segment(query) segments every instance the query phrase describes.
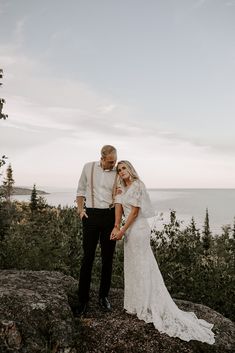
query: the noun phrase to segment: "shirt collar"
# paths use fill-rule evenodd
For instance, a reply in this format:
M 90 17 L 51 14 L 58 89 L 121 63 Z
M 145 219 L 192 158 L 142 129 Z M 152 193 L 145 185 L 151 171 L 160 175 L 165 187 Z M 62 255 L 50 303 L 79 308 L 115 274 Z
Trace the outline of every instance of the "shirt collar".
M 98 167 L 101 168 L 102 171 L 107 172 L 116 171 L 116 167 L 112 168 L 114 169 L 108 170 L 110 169 L 105 169 L 105 170 L 101 167 L 100 162 L 97 162 Z

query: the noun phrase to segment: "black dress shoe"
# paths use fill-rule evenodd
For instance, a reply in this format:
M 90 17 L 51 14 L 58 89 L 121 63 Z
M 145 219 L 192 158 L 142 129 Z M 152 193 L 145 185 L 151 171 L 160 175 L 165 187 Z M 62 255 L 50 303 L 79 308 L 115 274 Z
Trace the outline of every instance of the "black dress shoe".
M 111 306 L 110 302 L 109 302 L 107 297 L 101 297 L 103 298 L 99 298 L 99 304 L 102 309 L 106 311 L 111 311 Z
M 77 317 L 79 317 L 85 314 L 87 310 L 88 306 L 88 303 L 86 302 L 82 303 L 79 303 L 78 307 L 75 309 L 74 314 Z

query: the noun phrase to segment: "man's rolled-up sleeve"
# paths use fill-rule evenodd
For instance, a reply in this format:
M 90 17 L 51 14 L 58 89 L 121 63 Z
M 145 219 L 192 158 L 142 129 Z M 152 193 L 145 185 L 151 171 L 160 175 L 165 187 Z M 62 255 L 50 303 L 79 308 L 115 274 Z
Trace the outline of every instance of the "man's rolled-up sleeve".
M 81 196 L 85 197 L 86 195 L 87 182 L 86 171 L 86 164 L 83 168 L 78 184 L 76 196 Z

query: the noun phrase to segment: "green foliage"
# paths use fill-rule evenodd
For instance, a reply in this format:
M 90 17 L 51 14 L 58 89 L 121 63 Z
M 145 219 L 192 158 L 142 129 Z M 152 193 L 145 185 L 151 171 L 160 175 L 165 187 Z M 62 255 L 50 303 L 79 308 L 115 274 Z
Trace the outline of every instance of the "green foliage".
M 2 189 L 2 195 L 9 203 L 10 199 L 10 198 L 13 192 L 14 179 L 13 178 L 13 171 L 11 165 L 12 164 L 9 164 L 6 171 L 6 177 L 4 179 Z
M 0 99 L 0 119 L 4 119 L 4 120 L 9 116 L 7 115 L 2 113 L 3 105 L 5 103 L 5 99 L 1 98 Z M 6 165 L 6 160 L 7 158 L 4 154 L 0 159 L 0 170 L 5 163 Z M 0 81 L 3 77 L 3 69 L 0 69 Z M 2 196 L 2 191 L 0 188 L 0 200 Z M 1 81 L 0 83 L 0 87 L 2 85 Z M 1 172 L 0 174 L 1 176 Z
M 231 227 L 223 227 L 223 235 L 212 237 L 210 230 L 207 234 L 210 242 L 206 243 L 211 245 L 205 249 L 205 227 L 201 235 L 195 224 L 194 219 L 185 229 L 181 229 L 181 224 L 176 219 L 174 210 L 172 211 L 170 223 L 165 225 L 162 231 L 153 230 L 151 242 L 152 248 L 157 260 L 167 287 L 172 296 L 176 298 L 188 300 L 195 302 L 204 304 L 216 310 L 233 320 L 235 317 L 234 305 L 235 281 L 235 240 L 232 234 Z M 206 214 L 207 221 L 209 221 L 208 210 Z
M 232 235 L 235 240 L 235 216 L 234 218 L 233 226 Z
M 212 234 L 210 230 L 209 222 L 209 218 L 208 209 L 206 209 L 206 215 L 204 224 L 204 228 L 202 234 L 203 234 L 202 238 L 203 246 L 205 254 L 208 254 L 210 250 L 212 242 Z
M 34 183 L 31 195 L 30 202 L 29 207 L 30 205 L 31 212 L 35 212 L 34 211 L 38 210 L 38 195 L 37 193 L 36 186 Z
M 20 214 L 19 214 L 15 204 L 10 202 L 8 202 L 4 199 L 3 198 L 0 202 L 0 241 L 4 239 L 10 228 L 14 218 L 15 220 L 20 219 Z M 0 250 L 1 252 L 1 247 Z M 1 256 L 0 259 L 1 261 Z
M 35 203 L 36 208 L 31 206 L 32 198 L 30 203 L 13 201 L 9 203 L 5 201 L 0 203 L 0 233 L 1 237 L 0 252 L 0 269 L 6 269 L 13 268 L 31 270 L 57 270 L 77 278 L 79 277 L 80 266 L 83 253 L 82 248 L 82 229 L 80 221 L 75 208 L 65 208 L 48 206 L 43 198 L 39 197 Z M 118 242 L 114 265 L 114 271 L 113 282 L 115 286 L 123 286 L 123 244 Z M 100 257 L 100 248 L 98 246 L 93 269 L 93 284 L 97 285 L 99 283 L 101 262 Z
M 0 98 L 0 119 L 4 119 L 4 120 L 8 117 L 7 115 L 2 113 L 3 105 L 5 102 L 6 101 L 2 98 Z M 5 165 L 7 157 L 4 154 L 0 159 L 0 168 L 4 165 Z M 3 71 L 4 70 L 0 69 L 0 81 L 3 77 Z M 1 81 L 0 83 L 0 87 L 2 85 Z M 1 197 L 1 192 L 0 194 L 0 199 Z
M 155 229 L 152 231 L 151 244 L 167 287 L 173 297 L 188 300 L 207 305 L 234 320 L 234 311 L 235 276 L 234 272 L 235 256 L 235 244 L 234 229 L 229 226 L 223 226 L 221 235 L 211 237 L 209 252 L 205 252 L 203 235 L 197 227 L 193 218 L 188 226 L 182 228 L 182 222 L 177 220 L 175 211 L 171 211 L 170 222 L 160 231 Z M 3 269 L 56 270 L 72 276 L 78 279 L 82 254 L 82 227 L 75 208 L 65 208 L 48 206 L 43 198 L 38 198 L 37 209 L 33 209 L 28 202 L 0 202 L 0 268 Z M 114 258 L 112 282 L 114 287 L 123 287 L 123 242 L 117 242 L 116 251 Z M 100 249 L 98 245 L 94 264 L 92 278 L 93 285 L 99 285 L 101 264 Z
M 1 246 L 1 268 L 10 268 L 40 270 L 57 270 L 77 277 L 78 273 L 76 269 L 81 255 L 81 242 L 79 238 L 80 230 L 80 225 L 76 214 L 76 210 L 72 208 L 65 208 L 65 209 L 49 207 L 41 208 L 40 211 L 32 213 L 28 204 L 24 203 L 13 202 L 12 204 L 17 209 L 17 213 L 12 216 L 10 224 L 5 231 Z M 17 217 L 20 213 L 21 217 Z
M 5 99 L 1 98 L 0 99 L 0 119 L 5 119 L 3 120 L 7 119 L 8 115 L 2 113 L 3 108 L 3 104 L 5 104 Z M 0 69 L 0 81 L 3 77 L 3 71 L 4 70 Z M 0 83 L 0 87 L 2 85 L 1 81 Z M 1 163 L 0 165 L 1 167 Z
M 6 160 L 7 158 L 4 154 L 0 159 L 0 168 L 6 164 Z

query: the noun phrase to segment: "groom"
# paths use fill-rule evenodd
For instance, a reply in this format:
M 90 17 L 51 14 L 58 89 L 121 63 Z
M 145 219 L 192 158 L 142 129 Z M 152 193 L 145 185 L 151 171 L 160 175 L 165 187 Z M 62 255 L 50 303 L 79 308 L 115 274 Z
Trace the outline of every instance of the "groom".
M 114 194 L 116 189 L 116 170 L 114 169 L 117 158 L 117 153 L 116 148 L 110 145 L 104 145 L 101 150 L 101 156 L 100 161 L 86 163 L 83 168 L 78 184 L 76 201 L 78 213 L 83 225 L 83 258 L 80 271 L 79 288 L 78 294 L 79 296 L 79 305 L 75 315 L 79 316 L 85 313 L 88 305 L 92 269 L 96 248 L 99 240 L 101 248 L 102 265 L 100 286 L 99 293 L 99 304 L 101 308 L 107 311 L 111 311 L 111 305 L 108 299 L 108 295 L 111 283 L 112 266 L 113 258 L 116 242 L 110 239 L 110 234 L 113 229 L 115 222 L 115 209 L 113 205 Z

